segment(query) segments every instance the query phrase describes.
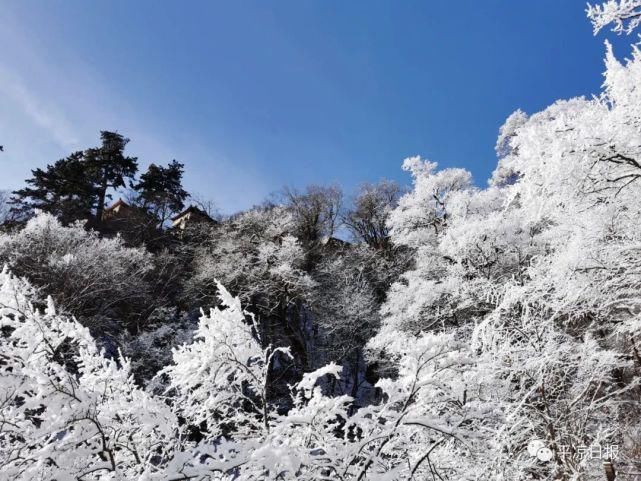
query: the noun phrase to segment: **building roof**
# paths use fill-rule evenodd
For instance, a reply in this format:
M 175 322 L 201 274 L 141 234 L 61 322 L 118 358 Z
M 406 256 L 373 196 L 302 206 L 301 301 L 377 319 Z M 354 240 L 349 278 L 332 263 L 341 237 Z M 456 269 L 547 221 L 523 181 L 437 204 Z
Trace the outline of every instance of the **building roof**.
M 172 217 L 170 220 L 175 222 L 182 217 L 190 213 L 194 213 L 210 221 L 217 222 L 209 216 L 206 212 L 193 205 L 191 205 L 185 209 L 181 212 Z
M 115 203 L 110 206 L 105 208 L 104 211 L 110 211 L 115 209 L 120 206 L 128 207 L 132 207 L 130 205 L 125 202 L 122 198 L 119 198 Z

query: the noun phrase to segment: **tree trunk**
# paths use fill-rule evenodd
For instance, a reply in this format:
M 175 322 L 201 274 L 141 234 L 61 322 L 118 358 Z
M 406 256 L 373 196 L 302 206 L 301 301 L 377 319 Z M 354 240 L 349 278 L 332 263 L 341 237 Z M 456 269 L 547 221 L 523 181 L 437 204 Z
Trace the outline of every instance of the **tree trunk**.
M 614 481 L 616 477 L 616 473 L 613 465 L 611 461 L 609 460 L 608 460 L 603 463 L 606 479 L 608 481 Z
M 103 220 L 103 216 L 105 205 L 107 186 L 105 183 L 103 183 L 98 193 L 98 201 L 96 211 L 96 225 L 101 225 Z

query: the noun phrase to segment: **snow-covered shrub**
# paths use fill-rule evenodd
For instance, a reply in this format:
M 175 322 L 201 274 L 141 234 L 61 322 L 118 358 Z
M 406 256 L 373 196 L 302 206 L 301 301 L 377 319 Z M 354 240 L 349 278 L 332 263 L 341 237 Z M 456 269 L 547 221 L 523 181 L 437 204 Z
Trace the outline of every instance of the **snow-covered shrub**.
M 157 308 L 145 319 L 145 324 L 139 331 L 131 333 L 127 331 L 120 336 L 119 343 L 123 354 L 131 360 L 131 371 L 141 385 L 147 385 L 157 373 L 172 362 L 172 349 L 181 345 L 191 343 L 197 323 L 186 313 L 179 314 L 178 309 L 174 308 Z M 160 388 L 155 382 L 152 387 Z
M 126 359 L 107 359 L 99 351 L 87 329 L 72 319 L 57 315 L 51 297 L 44 312 L 33 307 L 33 290 L 29 284 L 12 276 L 5 267 L 0 276 L 0 449 L 0 462 L 3 479 L 31 481 L 37 479 L 143 479 L 155 472 L 172 445 L 178 421 L 164 403 L 155 400 L 139 389 L 129 374 L 129 365 Z
M 243 311 L 238 298 L 233 298 L 220 283 L 218 289 L 222 309 L 218 307 L 212 308 L 209 317 L 203 313 L 191 344 L 184 344 L 173 351 L 174 364 L 164 369 L 159 375 L 169 377 L 168 390 L 174 391 L 173 401 L 179 414 L 195 426 L 202 426 L 205 439 L 215 439 L 229 432 L 233 432 L 236 438 L 252 437 L 264 430 L 268 432 L 273 414 L 268 401 L 269 375 L 272 364 L 279 355 L 290 356 L 286 348 L 261 347 L 259 329 L 253 317 Z
M 2 359 L 0 366 L 0 460 L 4 474 L 15 480 L 52 479 L 301 479 L 318 480 L 337 476 L 343 479 L 387 479 L 407 476 L 410 471 L 423 476 L 428 468 L 411 444 L 435 442 L 450 449 L 460 449 L 466 435 L 460 428 L 476 416 L 464 414 L 468 407 L 460 402 L 461 384 L 456 375 L 465 364 L 455 343 L 427 335 L 399 357 L 399 379 L 380 382 L 386 401 L 349 416 L 352 398 L 325 396 L 317 381 L 338 375 L 342 367 L 332 364 L 306 375 L 292 389 L 292 410 L 280 415 L 267 399 L 272 366 L 287 350 L 261 347 L 255 324 L 223 287 L 219 286 L 222 306 L 201 317 L 194 342 L 174 349 L 174 363 L 158 375 L 168 377 L 166 398 L 144 392 L 135 384 L 127 358 L 108 359 L 99 351 L 87 329 L 74 320 L 57 314 L 50 297 L 43 313 L 33 307 L 34 292 L 29 284 L 12 276 L 6 268 L 0 275 L 0 316 Z M 194 427 L 200 429 L 201 437 L 191 435 Z
M 127 248 L 119 238 L 108 239 L 100 238 L 96 232 L 86 230 L 80 223 L 65 228 L 52 214 L 39 213 L 21 230 L 0 235 L 0 264 L 7 264 L 16 275 L 23 276 L 48 295 L 54 296 L 60 308 L 77 316 L 89 327 L 102 331 L 116 328 L 115 324 L 123 320 L 124 315 L 134 312 L 149 294 L 145 277 L 153 267 L 151 255 L 142 248 Z
M 190 298 L 200 300 L 207 306 L 215 303 L 218 280 L 258 314 L 278 313 L 286 310 L 307 294 L 313 283 L 303 268 L 305 253 L 299 242 L 290 234 L 294 227 L 292 217 L 284 208 L 275 207 L 267 209 L 256 209 L 243 213 L 212 230 L 209 237 L 196 246 L 193 258 L 193 275 L 186 283 L 186 293 Z

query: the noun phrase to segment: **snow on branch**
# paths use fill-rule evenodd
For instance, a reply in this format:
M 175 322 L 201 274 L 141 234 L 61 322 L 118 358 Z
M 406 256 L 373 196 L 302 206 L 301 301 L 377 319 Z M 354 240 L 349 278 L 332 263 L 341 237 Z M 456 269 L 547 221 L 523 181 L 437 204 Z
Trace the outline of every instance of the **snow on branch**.
M 607 25 L 614 24 L 611 30 L 619 34 L 624 33 L 629 34 L 641 24 L 641 1 L 637 0 L 609 0 L 601 4 L 593 6 L 588 3 L 587 13 L 588 17 L 592 22 L 595 35 Z

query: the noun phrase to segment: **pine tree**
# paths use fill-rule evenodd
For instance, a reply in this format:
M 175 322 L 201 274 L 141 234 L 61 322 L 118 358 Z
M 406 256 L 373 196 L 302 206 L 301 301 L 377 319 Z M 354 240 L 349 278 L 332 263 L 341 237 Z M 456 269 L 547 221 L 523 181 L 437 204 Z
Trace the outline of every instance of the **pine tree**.
M 35 209 L 51 213 L 57 217 L 65 224 L 78 220 L 94 219 L 98 225 L 102 218 L 105 202 L 108 197 L 108 189 L 124 187 L 126 179 L 130 178 L 137 172 L 137 158 L 124 156 L 123 151 L 129 140 L 117 133 L 101 131 L 102 146 L 75 152 L 65 158 L 59 160 L 43 169 L 32 170 L 32 177 L 26 180 L 27 187 L 13 192 L 12 205 L 12 214 L 15 218 L 24 220 L 32 216 Z
M 12 205 L 12 216 L 18 219 L 24 219 L 30 217 L 35 209 L 51 213 L 67 224 L 75 220 L 90 218 L 95 205 L 96 193 L 84 165 L 82 152 L 75 152 L 65 158 L 59 160 L 43 169 L 32 170 L 32 178 L 26 180 L 27 187 L 13 192 Z
M 106 199 L 110 197 L 107 193 L 109 188 L 117 189 L 126 185 L 126 180 L 134 176 L 137 171 L 137 157 L 124 156 L 124 148 L 130 140 L 117 133 L 106 131 L 101 131 L 102 146 L 95 148 L 89 149 L 84 152 L 84 160 L 96 192 L 97 197 L 96 212 L 96 223 L 101 224 Z
M 184 165 L 174 160 L 166 167 L 154 164 L 149 166 L 147 171 L 140 176 L 140 181 L 131 187 L 138 192 L 138 199 L 144 209 L 146 210 L 158 220 L 160 227 L 172 214 L 184 209 L 184 202 L 189 195 L 182 185 L 182 179 Z

